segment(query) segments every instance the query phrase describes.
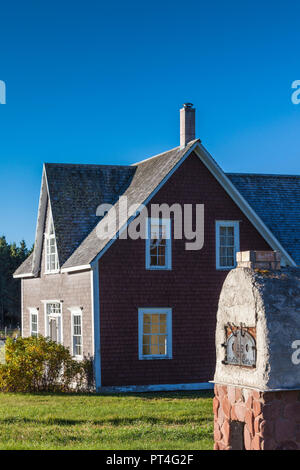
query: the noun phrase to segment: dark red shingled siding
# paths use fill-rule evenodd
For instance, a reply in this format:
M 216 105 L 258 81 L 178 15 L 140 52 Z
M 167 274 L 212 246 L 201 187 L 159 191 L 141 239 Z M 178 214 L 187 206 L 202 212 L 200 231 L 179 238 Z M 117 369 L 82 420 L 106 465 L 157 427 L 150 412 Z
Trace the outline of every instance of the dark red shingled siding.
M 172 176 L 151 201 L 153 203 L 194 203 L 205 203 L 205 239 L 204 248 L 199 251 L 185 251 L 185 240 L 172 240 L 172 263 L 173 267 L 171 271 L 150 271 L 145 269 L 145 242 L 141 240 L 117 240 L 99 261 L 100 289 L 101 356 L 102 386 L 108 386 L 187 383 L 205 382 L 213 378 L 215 362 L 215 332 L 217 307 L 220 290 L 227 273 L 216 270 L 215 251 L 215 220 L 240 220 L 240 250 L 262 250 L 271 249 L 268 245 L 198 158 L 192 154 Z M 138 360 L 138 307 L 171 307 L 173 311 L 173 360 Z

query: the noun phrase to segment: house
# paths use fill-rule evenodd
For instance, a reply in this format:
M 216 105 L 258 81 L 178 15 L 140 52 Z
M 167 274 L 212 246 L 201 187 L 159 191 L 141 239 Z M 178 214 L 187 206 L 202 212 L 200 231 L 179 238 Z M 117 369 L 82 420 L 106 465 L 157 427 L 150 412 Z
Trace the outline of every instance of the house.
M 130 166 L 45 164 L 43 170 L 34 251 L 13 275 L 22 282 L 22 336 L 43 334 L 68 346 L 75 358 L 93 357 L 97 390 L 117 390 L 128 391 L 194 389 L 209 388 L 215 365 L 215 340 L 216 314 L 220 290 L 228 272 L 235 264 L 235 252 L 250 250 L 280 250 L 283 266 L 300 265 L 300 176 L 224 173 L 195 135 L 195 109 L 188 102 L 180 111 L 180 146 Z M 170 208 L 174 205 L 199 207 L 201 239 L 197 246 L 187 247 L 187 238 L 175 236 L 175 217 L 171 210 L 168 217 L 151 217 L 153 207 L 162 204 Z M 132 227 L 135 234 L 144 222 L 145 237 L 124 236 Z M 188 214 L 196 224 L 197 211 Z M 124 200 L 129 208 L 124 210 Z

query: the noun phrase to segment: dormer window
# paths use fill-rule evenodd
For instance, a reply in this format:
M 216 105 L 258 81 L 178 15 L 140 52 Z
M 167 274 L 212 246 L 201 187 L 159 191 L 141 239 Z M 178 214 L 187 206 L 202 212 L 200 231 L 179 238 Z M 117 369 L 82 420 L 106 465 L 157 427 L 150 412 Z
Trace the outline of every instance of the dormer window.
M 46 273 L 51 273 L 58 272 L 59 268 L 57 250 L 55 235 L 54 230 L 53 223 L 51 222 L 49 230 L 47 234 L 45 234 L 46 252 Z

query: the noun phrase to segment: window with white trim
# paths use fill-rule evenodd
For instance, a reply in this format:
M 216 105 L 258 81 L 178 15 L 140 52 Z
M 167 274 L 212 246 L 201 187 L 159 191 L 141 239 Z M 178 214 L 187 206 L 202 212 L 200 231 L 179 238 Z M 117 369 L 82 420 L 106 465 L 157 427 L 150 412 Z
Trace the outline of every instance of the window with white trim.
M 82 339 L 82 314 L 81 309 L 77 308 L 79 309 L 71 309 L 72 320 L 71 325 L 72 323 L 72 355 L 77 358 L 82 358 L 83 354 Z
M 53 341 L 60 343 L 62 343 L 62 306 L 61 302 L 52 301 L 54 302 L 49 301 L 45 303 L 45 328 L 46 336 L 50 338 Z
M 35 337 L 38 336 L 38 310 L 35 308 L 31 308 L 29 309 L 30 313 L 30 335 Z
M 147 221 L 146 253 L 146 269 L 166 269 L 170 270 L 172 265 L 171 254 L 171 219 L 160 219 L 148 218 Z
M 139 359 L 172 359 L 172 309 L 168 308 L 139 308 Z
M 239 234 L 239 221 L 216 221 L 216 265 L 217 269 L 233 269 L 236 265 L 236 253 L 240 250 L 239 245 L 240 245 Z
M 58 259 L 57 248 L 54 230 L 53 223 L 54 222 L 51 222 L 48 233 L 45 234 L 46 254 L 46 273 L 57 272 L 59 269 Z

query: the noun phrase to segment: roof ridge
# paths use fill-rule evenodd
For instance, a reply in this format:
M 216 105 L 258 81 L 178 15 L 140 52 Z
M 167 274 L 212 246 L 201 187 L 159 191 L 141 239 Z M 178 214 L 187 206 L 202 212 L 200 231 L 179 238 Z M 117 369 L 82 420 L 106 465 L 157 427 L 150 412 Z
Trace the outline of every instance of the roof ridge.
M 146 162 L 157 157 L 159 157 L 166 154 L 170 152 L 179 151 L 183 150 L 188 147 L 192 145 L 196 142 L 199 141 L 200 143 L 200 139 L 198 138 L 199 139 L 195 139 L 189 142 L 188 143 L 185 147 L 181 147 L 180 145 L 173 148 L 160 153 L 147 158 L 138 162 L 132 164 L 131 166 L 135 166 Z
M 51 163 L 45 162 L 44 165 L 50 167 L 48 166 L 53 166 L 59 167 L 57 166 L 67 167 L 65 168 L 69 167 L 76 168 L 76 167 L 81 168 L 79 167 L 88 168 L 131 168 L 131 165 L 119 165 L 99 164 L 84 164 L 60 163 Z
M 273 174 L 255 173 L 243 173 L 229 172 L 224 173 L 227 175 L 240 176 L 245 176 L 264 177 L 272 177 L 276 178 L 280 177 L 293 178 L 300 178 L 300 175 L 284 174 Z

